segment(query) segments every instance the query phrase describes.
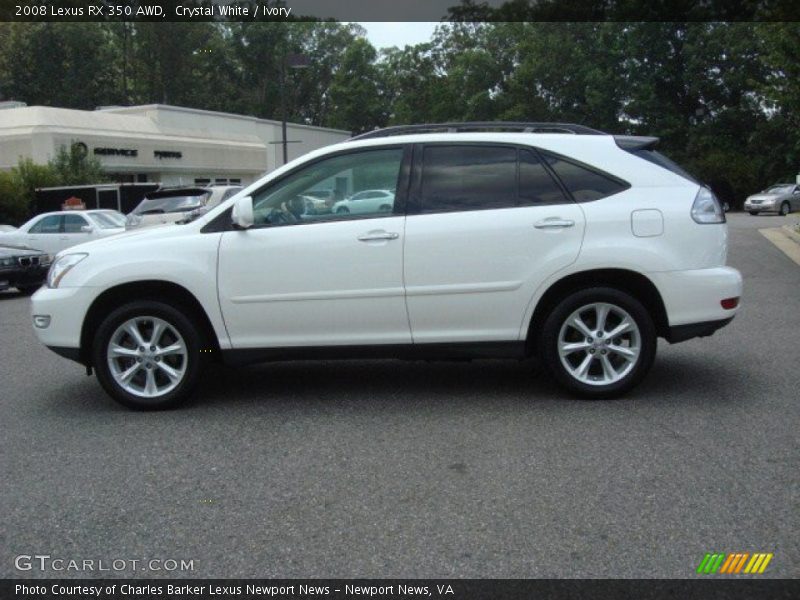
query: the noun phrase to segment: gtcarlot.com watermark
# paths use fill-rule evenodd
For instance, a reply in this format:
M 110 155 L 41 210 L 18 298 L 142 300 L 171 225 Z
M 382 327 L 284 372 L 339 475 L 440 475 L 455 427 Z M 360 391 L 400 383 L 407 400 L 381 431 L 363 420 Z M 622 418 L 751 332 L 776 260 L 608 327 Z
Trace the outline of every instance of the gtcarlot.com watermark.
M 68 572 L 138 572 L 146 571 L 155 572 L 185 572 L 194 571 L 194 560 L 176 559 L 139 559 L 125 558 L 103 559 L 77 559 L 51 556 L 46 554 L 36 554 L 30 555 L 22 554 L 14 557 L 14 565 L 16 570 L 26 572 L 30 571 L 59 573 Z

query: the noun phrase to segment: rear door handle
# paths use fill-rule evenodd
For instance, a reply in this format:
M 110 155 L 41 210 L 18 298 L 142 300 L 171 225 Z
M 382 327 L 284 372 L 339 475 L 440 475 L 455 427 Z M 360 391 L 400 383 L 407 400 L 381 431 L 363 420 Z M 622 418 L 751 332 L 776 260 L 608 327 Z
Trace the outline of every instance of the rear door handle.
M 556 217 L 552 218 L 549 218 L 539 221 L 534 224 L 534 227 L 538 229 L 543 229 L 566 228 L 573 227 L 576 223 L 572 220 L 563 219 Z
M 357 239 L 363 242 L 375 241 L 388 240 L 394 240 L 399 238 L 399 233 L 392 232 L 378 231 L 374 231 L 359 235 Z

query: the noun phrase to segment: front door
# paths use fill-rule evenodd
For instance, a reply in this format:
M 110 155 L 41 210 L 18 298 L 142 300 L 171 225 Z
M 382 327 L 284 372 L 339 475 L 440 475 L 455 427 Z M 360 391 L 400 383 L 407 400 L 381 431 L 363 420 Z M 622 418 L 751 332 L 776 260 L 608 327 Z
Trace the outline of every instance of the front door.
M 220 305 L 234 349 L 392 344 L 409 344 L 411 339 L 402 281 L 404 222 L 401 188 L 405 148 L 397 146 L 336 154 L 303 166 L 253 194 L 255 226 L 243 231 L 229 231 L 223 234 L 219 250 L 218 273 Z M 397 199 L 389 212 L 378 210 L 357 214 L 322 209 L 308 199 L 327 191 L 341 201 L 367 189 L 391 190 Z

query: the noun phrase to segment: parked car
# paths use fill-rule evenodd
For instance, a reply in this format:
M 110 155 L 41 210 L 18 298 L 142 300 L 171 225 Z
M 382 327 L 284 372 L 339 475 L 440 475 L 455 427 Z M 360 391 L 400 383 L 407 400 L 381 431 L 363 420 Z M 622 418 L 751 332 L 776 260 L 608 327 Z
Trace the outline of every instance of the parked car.
M 24 294 L 33 294 L 44 282 L 52 259 L 49 255 L 40 251 L 23 246 L 8 245 L 0 240 L 0 291 L 15 287 Z
M 181 187 L 163 188 L 147 194 L 139 205 L 126 217 L 126 229 L 133 229 L 194 219 L 242 190 L 242 186 L 213 186 L 211 187 Z
M 377 131 L 308 154 L 276 170 L 189 224 L 91 244 L 59 254 L 50 270 L 47 285 L 32 298 L 33 327 L 42 344 L 96 371 L 101 386 L 116 400 L 132 408 L 165 408 L 190 397 L 207 360 L 219 359 L 228 364 L 315 358 L 524 358 L 536 355 L 562 387 L 583 398 L 609 398 L 628 392 L 642 380 L 655 358 L 657 336 L 672 343 L 711 334 L 731 321 L 738 309 L 743 278 L 726 264 L 727 230 L 725 215 L 711 191 L 653 148 L 658 138 L 607 135 L 578 125 L 515 123 L 403 127 Z M 297 199 L 333 182 L 350 197 L 366 190 L 389 190 L 395 196 L 389 213 L 375 202 L 373 212 L 306 214 Z
M 119 226 L 118 217 L 111 217 L 108 210 L 94 210 L 68 211 L 45 213 L 35 216 L 24 224 L 16 231 L 0 234 L 0 240 L 6 244 L 27 246 L 54 255 L 60 251 L 78 244 L 111 236 L 124 232 L 124 227 Z
M 395 192 L 392 190 L 364 190 L 354 194 L 349 197 L 334 204 L 331 210 L 335 213 L 344 214 L 348 213 L 357 214 L 370 214 L 378 212 L 390 213 L 394 204 Z
M 13 226 L 4 224 L 0 224 L 0 233 L 12 232 L 17 230 L 17 228 Z
M 757 194 L 752 195 L 747 198 L 744 204 L 744 210 L 748 211 L 751 215 L 756 215 L 762 212 L 776 212 L 784 216 L 792 212 L 800 210 L 800 185 L 788 183 L 776 184 Z

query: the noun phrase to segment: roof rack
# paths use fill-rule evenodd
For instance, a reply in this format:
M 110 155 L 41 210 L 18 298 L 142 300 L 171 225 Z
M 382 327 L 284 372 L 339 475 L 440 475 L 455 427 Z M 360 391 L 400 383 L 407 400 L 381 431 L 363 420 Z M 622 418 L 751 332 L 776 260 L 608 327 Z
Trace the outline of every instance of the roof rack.
M 605 133 L 583 125 L 566 123 L 532 122 L 513 122 L 491 121 L 489 122 L 457 122 L 429 124 L 395 126 L 376 130 L 355 136 L 350 140 L 361 140 L 419 133 L 450 133 L 465 132 L 498 131 L 533 133 L 566 133 L 582 135 L 601 135 Z

